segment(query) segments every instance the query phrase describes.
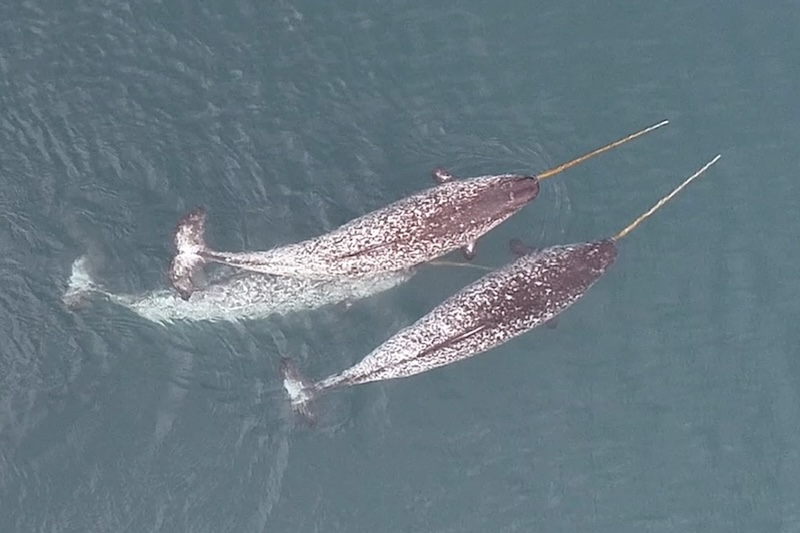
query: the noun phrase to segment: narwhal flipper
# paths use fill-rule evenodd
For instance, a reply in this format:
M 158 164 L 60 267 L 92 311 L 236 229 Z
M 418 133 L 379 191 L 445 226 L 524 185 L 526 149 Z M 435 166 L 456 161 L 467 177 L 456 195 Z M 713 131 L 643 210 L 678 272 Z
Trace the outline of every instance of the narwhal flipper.
M 474 259 L 477 253 L 476 250 L 477 241 L 473 241 L 462 247 L 462 251 L 466 259 L 470 260 Z
M 172 238 L 177 252 L 170 265 L 169 279 L 172 286 L 184 300 L 188 300 L 191 295 L 199 286 L 203 285 L 205 280 L 203 268 L 206 261 L 201 254 L 207 250 L 204 238 L 206 211 L 204 207 L 199 207 L 183 216 L 178 222 Z
M 432 177 L 437 183 L 441 184 L 453 180 L 454 176 L 450 172 L 445 169 L 441 167 L 438 167 L 433 169 L 431 173 Z

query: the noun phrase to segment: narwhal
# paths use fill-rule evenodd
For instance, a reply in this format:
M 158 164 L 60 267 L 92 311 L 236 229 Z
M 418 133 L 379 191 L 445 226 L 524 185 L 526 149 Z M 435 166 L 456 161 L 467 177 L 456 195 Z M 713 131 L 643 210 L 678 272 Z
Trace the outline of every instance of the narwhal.
M 130 294 L 115 292 L 93 279 L 91 265 L 87 256 L 82 256 L 75 261 L 62 299 L 69 309 L 80 309 L 97 300 L 104 300 L 127 308 L 145 319 L 164 325 L 201 321 L 208 322 L 236 322 L 264 319 L 273 316 L 285 316 L 336 305 L 353 303 L 399 286 L 415 275 L 415 269 L 395 272 L 386 272 L 354 279 L 328 280 L 316 280 L 269 275 L 224 267 L 210 273 L 202 289 L 189 299 L 184 300 L 168 287 Z M 478 266 L 471 263 L 461 263 L 466 266 Z
M 378 381 L 408 377 L 456 362 L 487 351 L 553 319 L 583 296 L 614 262 L 617 255 L 617 243 L 717 161 L 718 155 L 613 237 L 587 242 L 555 246 L 523 255 L 512 262 L 480 278 L 443 302 L 415 323 L 401 330 L 378 347 L 358 363 L 343 371 L 311 384 L 301 376 L 289 359 L 281 360 L 284 386 L 295 409 L 304 412 L 309 401 L 321 393 L 333 389 Z
M 270 250 L 238 253 L 214 251 L 206 245 L 204 235 L 206 209 L 198 208 L 179 219 L 174 235 L 174 242 L 177 252 L 170 265 L 170 282 L 181 297 L 187 299 L 197 287 L 195 277 L 200 275 L 205 262 L 215 262 L 267 274 L 324 280 L 369 276 L 384 272 L 404 270 L 432 260 L 461 247 L 469 260 L 475 255 L 475 242 L 482 236 L 510 217 L 538 195 L 541 181 L 667 124 L 666 120 L 534 176 L 507 174 L 457 179 L 443 169 L 435 169 L 432 174 L 438 185 L 414 194 L 355 219 L 326 234 L 297 243 L 278 247 Z

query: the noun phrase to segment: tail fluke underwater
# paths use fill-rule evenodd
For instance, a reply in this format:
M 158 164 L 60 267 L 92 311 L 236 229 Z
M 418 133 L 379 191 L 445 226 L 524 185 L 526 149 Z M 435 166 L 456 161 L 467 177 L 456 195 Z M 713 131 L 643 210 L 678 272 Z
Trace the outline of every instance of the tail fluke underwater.
M 199 286 L 203 277 L 203 267 L 206 261 L 201 254 L 207 249 L 204 238 L 206 211 L 204 207 L 198 207 L 184 216 L 178 221 L 174 234 L 173 241 L 177 252 L 171 263 L 169 276 L 171 285 L 184 300 L 188 300 L 191 295 Z
M 317 420 L 309 405 L 314 398 L 316 391 L 314 385 L 304 377 L 290 359 L 283 357 L 280 363 L 280 370 L 283 377 L 283 385 L 289 397 L 293 412 L 300 414 L 309 424 L 314 425 Z
M 65 305 L 72 310 L 77 310 L 87 305 L 89 296 L 98 292 L 103 292 L 97 284 L 93 280 L 88 262 L 88 257 L 84 255 L 74 261 L 72 267 L 66 290 L 62 298 Z

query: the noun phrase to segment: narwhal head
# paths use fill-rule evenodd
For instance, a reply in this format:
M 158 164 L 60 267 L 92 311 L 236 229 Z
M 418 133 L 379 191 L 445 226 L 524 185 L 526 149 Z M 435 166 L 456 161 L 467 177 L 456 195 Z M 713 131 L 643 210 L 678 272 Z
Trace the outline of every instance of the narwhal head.
M 470 206 L 470 212 L 473 216 L 489 220 L 504 219 L 519 210 L 537 197 L 540 189 L 538 178 L 527 176 L 509 174 L 490 177 L 490 186 L 483 189 Z

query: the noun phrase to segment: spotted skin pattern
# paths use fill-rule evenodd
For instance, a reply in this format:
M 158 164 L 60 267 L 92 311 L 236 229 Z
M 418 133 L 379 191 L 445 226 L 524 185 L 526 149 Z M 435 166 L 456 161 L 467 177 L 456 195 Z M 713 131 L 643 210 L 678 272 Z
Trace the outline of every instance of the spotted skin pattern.
M 318 279 L 334 279 L 403 270 L 434 259 L 458 248 L 467 246 L 507 219 L 538 195 L 539 181 L 534 177 L 507 174 L 449 181 L 410 196 L 354 220 L 325 235 L 266 251 L 229 253 L 193 247 L 196 237 L 191 230 L 184 230 L 190 238 L 178 240 L 184 235 L 179 224 L 176 242 L 180 253 L 199 254 L 203 259 L 263 273 Z
M 285 370 L 291 365 L 284 361 L 284 386 L 295 409 L 301 411 L 316 394 L 332 388 L 410 376 L 444 366 L 489 350 L 541 324 L 549 322 L 579 299 L 612 265 L 617 255 L 617 242 L 626 236 L 721 158 L 717 155 L 655 204 L 610 238 L 584 243 L 556 246 L 523 255 L 513 262 L 481 278 L 446 300 L 414 324 L 400 331 L 355 365 L 341 372 L 310 385 L 298 379 L 299 373 Z M 518 252 L 524 249 L 517 245 Z
M 88 304 L 93 297 L 100 297 L 129 309 L 145 319 L 166 325 L 174 323 L 202 321 L 213 322 L 233 322 L 262 319 L 276 315 L 284 315 L 321 308 L 325 306 L 358 301 L 402 284 L 413 276 L 414 271 L 383 273 L 374 276 L 351 279 L 320 281 L 267 275 L 251 272 L 241 271 L 210 276 L 206 283 L 188 299 L 181 298 L 173 291 L 165 288 L 136 294 L 123 294 L 112 292 L 93 281 L 89 275 L 89 268 L 86 257 L 77 260 L 73 266 L 73 272 L 63 299 L 68 308 L 77 309 Z
M 617 249 L 613 240 L 606 239 L 592 242 L 558 246 L 522 256 L 515 261 L 481 278 L 446 300 L 411 326 L 405 328 L 382 344 L 360 362 L 345 370 L 306 387 L 315 394 L 332 388 L 411 376 L 453 363 L 489 350 L 552 319 L 579 299 L 599 278 L 616 259 Z M 306 401 L 310 395 L 306 391 L 300 400 Z

